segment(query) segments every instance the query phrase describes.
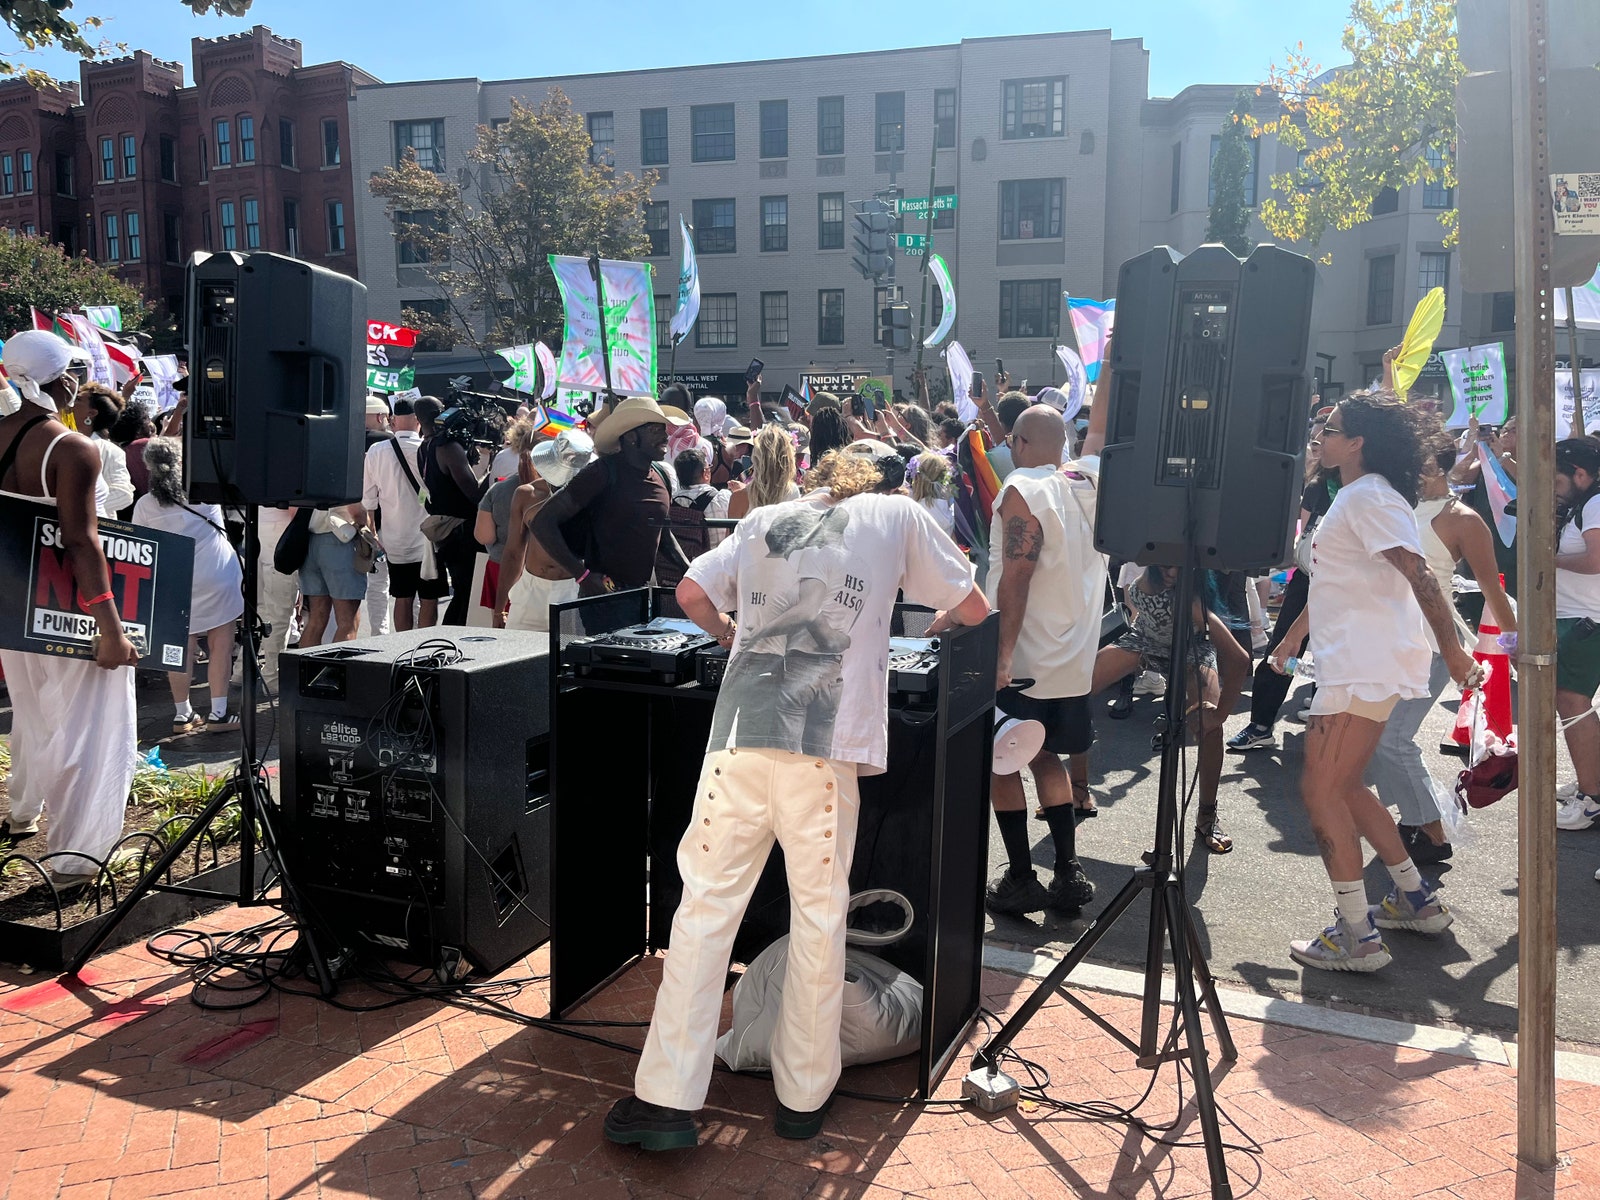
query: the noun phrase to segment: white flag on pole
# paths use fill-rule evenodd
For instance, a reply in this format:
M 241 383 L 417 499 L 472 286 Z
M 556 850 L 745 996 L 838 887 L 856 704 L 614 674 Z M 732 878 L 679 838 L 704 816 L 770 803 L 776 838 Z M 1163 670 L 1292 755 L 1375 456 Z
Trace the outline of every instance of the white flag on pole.
M 677 294 L 676 308 L 670 323 L 670 332 L 675 344 L 687 337 L 697 319 L 700 305 L 700 287 L 697 261 L 690 228 L 680 213 L 680 225 L 683 244 L 683 256 Z
M 976 405 L 971 398 L 971 390 L 973 379 L 973 369 L 971 361 L 967 353 L 958 341 L 952 341 L 942 353 L 945 358 L 947 370 L 951 381 L 953 399 L 959 418 L 963 421 L 976 420 L 979 415 Z
M 144 356 L 140 362 L 150 376 L 155 393 L 156 402 L 160 412 L 166 412 L 177 406 L 180 398 L 174 386 L 180 375 L 179 363 L 175 355 Z

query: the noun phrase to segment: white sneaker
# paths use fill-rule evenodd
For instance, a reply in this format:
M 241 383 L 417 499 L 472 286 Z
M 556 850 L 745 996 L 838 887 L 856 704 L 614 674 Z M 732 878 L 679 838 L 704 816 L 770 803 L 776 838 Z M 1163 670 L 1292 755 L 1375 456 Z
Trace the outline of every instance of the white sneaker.
M 1572 799 L 1577 795 L 1578 787 L 1576 780 L 1570 781 L 1572 782 L 1556 785 L 1555 795 L 1558 802 Z
M 1167 685 L 1166 677 L 1152 670 L 1146 670 L 1135 680 L 1133 691 L 1135 696 L 1164 696 Z
M 1600 799 L 1579 793 L 1572 799 L 1558 802 L 1555 824 L 1558 829 L 1565 831 L 1579 831 L 1589 829 L 1600 816 Z

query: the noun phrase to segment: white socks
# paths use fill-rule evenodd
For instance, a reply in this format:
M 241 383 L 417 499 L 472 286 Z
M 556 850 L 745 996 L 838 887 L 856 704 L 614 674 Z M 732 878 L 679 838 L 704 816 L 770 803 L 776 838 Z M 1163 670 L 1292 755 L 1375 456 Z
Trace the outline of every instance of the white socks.
M 1332 881 L 1338 910 L 1344 921 L 1346 928 L 1355 936 L 1359 938 L 1371 932 L 1372 927 L 1369 922 L 1368 907 L 1364 883 L 1360 880 L 1350 881 Z
M 1401 864 L 1387 867 L 1396 886 L 1401 893 L 1409 897 L 1424 890 L 1424 884 L 1419 871 L 1411 858 L 1407 857 Z
M 209 715 L 209 721 L 216 722 L 225 719 L 227 712 L 227 699 L 225 698 L 220 701 L 213 702 Z
M 175 712 L 175 720 L 184 721 L 191 719 L 195 715 L 190 701 L 186 700 L 182 702 L 174 704 Z

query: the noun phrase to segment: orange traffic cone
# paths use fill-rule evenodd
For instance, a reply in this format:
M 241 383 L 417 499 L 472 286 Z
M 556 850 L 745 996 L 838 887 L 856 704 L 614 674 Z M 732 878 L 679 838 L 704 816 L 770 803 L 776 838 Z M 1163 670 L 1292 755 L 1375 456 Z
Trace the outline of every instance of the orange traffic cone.
M 1473 653 L 1476 661 L 1490 666 L 1491 670 L 1483 688 L 1483 709 L 1488 732 L 1502 740 L 1510 738 L 1514 725 L 1510 678 L 1510 659 L 1497 640 L 1501 632 L 1487 613 L 1480 622 L 1478 641 Z M 1473 694 L 1473 689 L 1464 689 L 1451 735 L 1456 744 L 1467 747 L 1471 746 L 1471 734 L 1468 724 L 1469 702 Z

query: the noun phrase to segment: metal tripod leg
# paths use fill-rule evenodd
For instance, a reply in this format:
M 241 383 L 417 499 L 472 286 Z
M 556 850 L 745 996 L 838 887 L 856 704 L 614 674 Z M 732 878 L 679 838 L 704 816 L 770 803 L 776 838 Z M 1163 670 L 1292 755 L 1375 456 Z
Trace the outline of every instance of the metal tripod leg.
M 1184 909 L 1185 899 L 1175 880 L 1170 878 L 1157 889 L 1164 901 L 1176 979 L 1176 993 L 1189 1052 L 1196 1107 L 1201 1125 L 1211 1183 L 1213 1200 L 1232 1200 L 1233 1195 L 1228 1176 L 1196 991 L 1195 960 L 1190 956 L 1192 932 Z
M 1238 1056 L 1225 1015 L 1218 1000 L 1215 983 L 1199 940 L 1193 921 L 1185 910 L 1185 926 L 1187 930 L 1191 961 L 1201 992 L 1201 997 L 1210 1016 L 1221 1059 L 1228 1062 L 1236 1061 Z M 1186 904 L 1186 900 L 1180 892 L 1180 904 Z

